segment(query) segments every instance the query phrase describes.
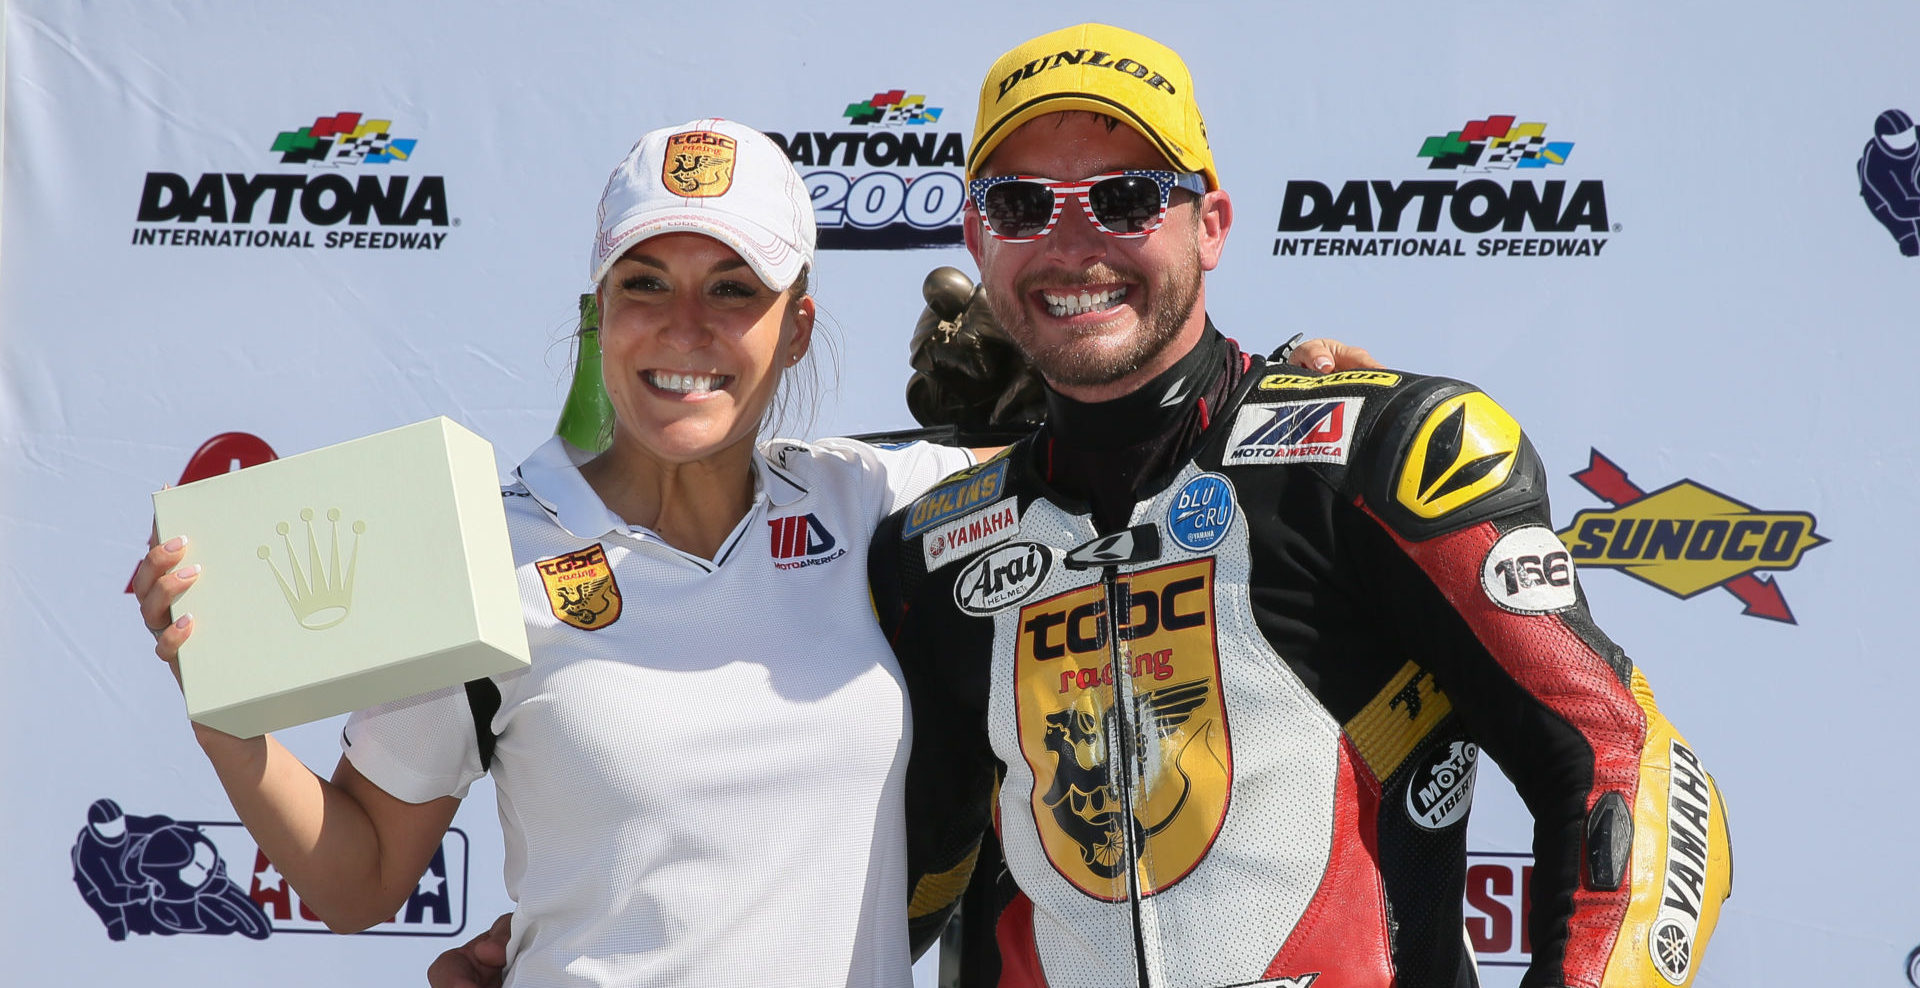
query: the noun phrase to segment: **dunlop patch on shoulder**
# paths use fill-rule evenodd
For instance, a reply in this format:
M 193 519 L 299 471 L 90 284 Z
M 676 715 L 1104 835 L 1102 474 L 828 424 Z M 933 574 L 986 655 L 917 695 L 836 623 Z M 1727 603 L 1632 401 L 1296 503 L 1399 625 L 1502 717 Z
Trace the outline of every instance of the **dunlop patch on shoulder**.
M 1521 430 L 1517 422 L 1490 397 L 1480 392 L 1471 392 L 1445 400 L 1432 410 L 1419 428 L 1402 464 L 1395 490 L 1396 501 L 1418 517 L 1431 520 L 1443 516 L 1499 489 L 1511 475 L 1520 445 Z
M 622 599 L 609 562 L 601 545 L 597 543 L 591 547 L 536 562 L 551 609 L 557 618 L 569 625 L 586 630 L 599 630 L 617 621 L 622 612 Z
M 683 197 L 713 197 L 725 194 L 731 187 L 736 157 L 737 142 L 732 138 L 711 131 L 691 131 L 673 135 L 668 138 L 662 169 L 662 181 L 668 189 Z
M 1005 494 L 1008 460 L 996 459 L 959 475 L 953 480 L 934 489 L 911 504 L 902 532 L 902 538 L 911 538 L 941 523 L 997 501 Z
M 1265 375 L 1260 381 L 1258 387 L 1262 390 L 1306 390 L 1328 387 L 1358 385 L 1384 387 L 1392 387 L 1399 383 L 1400 375 L 1390 372 L 1374 370 L 1353 370 L 1320 375 L 1281 373 Z

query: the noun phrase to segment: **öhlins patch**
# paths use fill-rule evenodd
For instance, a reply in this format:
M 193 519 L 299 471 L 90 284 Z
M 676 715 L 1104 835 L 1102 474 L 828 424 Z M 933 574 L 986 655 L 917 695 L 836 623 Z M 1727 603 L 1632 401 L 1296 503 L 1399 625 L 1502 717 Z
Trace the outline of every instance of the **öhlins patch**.
M 673 135 L 668 138 L 662 170 L 662 181 L 669 190 L 688 198 L 714 197 L 725 194 L 731 188 L 738 144 L 730 137 L 710 131 L 691 131 Z
M 1099 581 L 1021 607 L 1014 673 L 1020 748 L 1035 778 L 1030 805 L 1043 849 L 1054 869 L 1082 892 L 1102 901 L 1125 901 L 1133 884 L 1144 897 L 1166 889 L 1191 872 L 1207 854 L 1224 821 L 1232 779 L 1232 760 L 1216 650 L 1213 559 L 1202 558 L 1125 575 L 1118 599 L 1128 602 L 1118 622 L 1109 620 L 1106 588 Z M 1149 769 L 1141 779 L 1125 762 L 1129 750 Z M 1135 785 L 1130 799 L 1123 799 L 1119 786 Z
M 1394 491 L 1397 502 L 1418 518 L 1429 520 L 1440 518 L 1501 488 L 1513 471 L 1521 444 L 1521 430 L 1517 422 L 1486 394 L 1476 391 L 1447 399 L 1433 409 L 1419 427 L 1401 465 Z
M 902 531 L 902 538 L 911 538 L 939 524 L 997 501 L 1005 494 L 1008 460 L 997 458 L 987 463 L 955 475 L 951 480 L 927 493 L 910 505 Z
M 622 598 L 610 564 L 601 545 L 597 543 L 589 548 L 538 561 L 534 564 L 541 577 L 552 612 L 566 624 L 586 630 L 599 630 L 617 621 L 622 611 Z

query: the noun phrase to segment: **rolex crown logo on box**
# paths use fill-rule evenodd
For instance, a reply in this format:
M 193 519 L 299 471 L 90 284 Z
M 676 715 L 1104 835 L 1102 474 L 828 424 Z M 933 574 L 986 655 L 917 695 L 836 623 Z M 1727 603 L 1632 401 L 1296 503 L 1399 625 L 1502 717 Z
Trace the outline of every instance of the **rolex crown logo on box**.
M 275 527 L 284 547 L 289 573 L 284 574 L 274 562 L 270 548 L 264 544 L 258 547 L 257 554 L 270 568 L 294 616 L 303 628 L 318 631 L 334 627 L 346 619 L 351 607 L 360 536 L 367 530 L 364 520 L 355 520 L 351 526 L 353 536 L 344 570 L 341 564 L 339 532 L 340 509 L 331 507 L 326 513 L 330 528 L 328 557 L 323 566 L 319 544 L 312 522 L 314 511 L 304 507 L 298 514 L 307 530 L 307 563 L 304 571 L 289 538 L 290 525 L 283 521 Z

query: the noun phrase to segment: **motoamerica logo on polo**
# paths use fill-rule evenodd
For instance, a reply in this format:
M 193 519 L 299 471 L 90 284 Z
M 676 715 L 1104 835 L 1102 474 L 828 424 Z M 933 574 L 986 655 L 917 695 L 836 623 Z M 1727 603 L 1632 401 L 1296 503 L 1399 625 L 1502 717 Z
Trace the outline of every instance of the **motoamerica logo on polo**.
M 1214 560 L 1204 558 L 1122 575 L 1118 596 L 1128 604 L 1117 622 L 1109 620 L 1106 589 L 1101 581 L 1023 606 L 1019 614 L 1015 674 L 1019 744 L 1034 777 L 1031 806 L 1042 846 L 1053 867 L 1083 893 L 1104 901 L 1124 901 L 1129 895 L 1128 848 L 1133 847 L 1138 894 L 1147 896 L 1169 887 L 1191 872 L 1208 852 L 1223 822 L 1231 783 L 1231 758 L 1215 642 Z M 1118 637 L 1125 687 L 1117 692 L 1113 635 Z
M 597 543 L 590 547 L 536 562 L 535 567 L 541 577 L 552 612 L 566 624 L 586 630 L 599 630 L 617 621 L 622 612 L 622 598 L 610 564 L 601 545 Z

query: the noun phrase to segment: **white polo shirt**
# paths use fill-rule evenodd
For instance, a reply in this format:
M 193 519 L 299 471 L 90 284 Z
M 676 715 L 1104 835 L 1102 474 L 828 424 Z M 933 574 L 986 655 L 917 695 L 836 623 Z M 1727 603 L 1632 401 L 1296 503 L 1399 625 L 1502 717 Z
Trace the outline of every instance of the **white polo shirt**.
M 577 472 L 584 455 L 555 437 L 517 468 L 518 484 L 503 489 L 531 650 L 531 668 L 496 678 L 503 702 L 491 725 L 499 738 L 492 767 L 506 851 L 505 883 L 516 902 L 508 986 L 903 986 L 911 983 L 906 927 L 902 788 L 911 735 L 900 672 L 873 618 L 866 580 L 866 548 L 876 523 L 973 459 L 964 451 L 920 443 L 892 451 L 849 440 L 771 441 L 754 454 L 754 504 L 712 560 L 684 553 L 611 513 Z M 354 714 L 343 733 L 343 749 L 358 770 L 391 794 L 414 803 L 464 792 L 482 774 L 466 692 L 456 687 Z

